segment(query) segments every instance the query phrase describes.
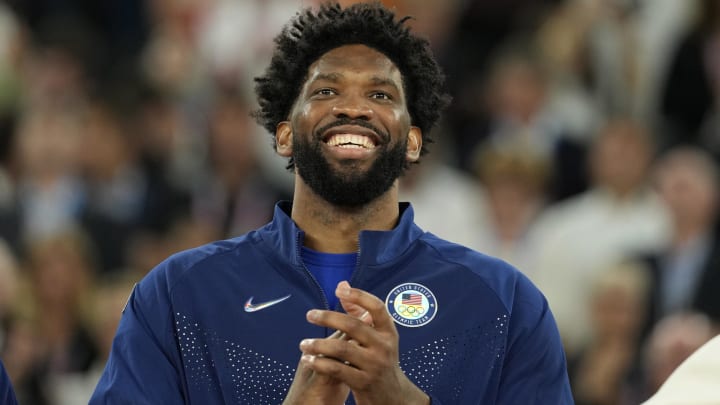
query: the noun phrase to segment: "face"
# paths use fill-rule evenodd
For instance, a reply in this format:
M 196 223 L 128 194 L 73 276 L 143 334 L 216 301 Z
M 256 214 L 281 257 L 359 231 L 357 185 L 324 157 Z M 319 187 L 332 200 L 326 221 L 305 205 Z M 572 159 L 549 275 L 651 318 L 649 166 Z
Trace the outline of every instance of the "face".
M 309 67 L 308 75 L 290 115 L 290 120 L 279 124 L 276 134 L 278 153 L 294 159 L 297 174 L 319 196 L 334 205 L 352 207 L 364 205 L 387 192 L 402 173 L 407 163 L 418 159 L 421 146 L 421 134 L 419 128 L 411 126 L 400 71 L 384 54 L 363 45 L 347 45 L 329 51 Z
M 625 192 L 634 190 L 644 182 L 651 157 L 651 151 L 650 146 L 644 138 L 637 132 L 641 130 L 629 123 L 615 123 L 605 129 L 591 152 L 591 161 L 592 169 L 596 182 L 614 190 Z
M 685 224 L 713 224 L 717 209 L 718 190 L 709 168 L 704 167 L 697 157 L 690 155 L 677 155 L 662 162 L 656 172 L 655 181 L 657 190 L 666 203 L 676 221 Z

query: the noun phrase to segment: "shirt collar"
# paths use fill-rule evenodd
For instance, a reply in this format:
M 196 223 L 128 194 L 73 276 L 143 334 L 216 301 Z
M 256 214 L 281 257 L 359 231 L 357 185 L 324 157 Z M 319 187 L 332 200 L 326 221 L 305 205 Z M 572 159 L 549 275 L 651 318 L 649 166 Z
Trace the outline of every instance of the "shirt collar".
M 395 259 L 408 249 L 412 243 L 424 233 L 414 222 L 414 212 L 410 203 L 400 202 L 399 207 L 400 215 L 398 223 L 394 228 L 388 231 L 362 231 L 359 237 L 360 243 L 358 261 L 360 265 L 377 265 L 389 262 Z M 292 205 L 291 201 L 281 201 L 276 204 L 273 219 L 261 232 L 263 239 L 272 244 L 272 249 L 292 261 L 293 265 L 301 265 L 300 250 L 304 233 L 295 223 L 290 216 Z

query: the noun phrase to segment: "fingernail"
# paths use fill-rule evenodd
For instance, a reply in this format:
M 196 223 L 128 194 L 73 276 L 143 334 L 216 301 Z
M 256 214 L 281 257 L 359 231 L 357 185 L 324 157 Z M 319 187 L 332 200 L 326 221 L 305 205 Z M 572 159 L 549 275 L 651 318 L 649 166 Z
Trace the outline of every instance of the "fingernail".
M 310 320 L 315 320 L 319 319 L 319 312 L 316 310 L 309 310 L 307 314 L 307 319 Z
M 301 341 L 300 346 L 303 347 L 307 347 L 311 345 L 312 343 L 312 339 L 305 339 Z
M 349 297 L 350 293 L 350 288 L 347 283 L 340 283 L 337 288 L 336 295 L 339 297 L 345 298 Z
M 313 355 L 309 355 L 305 354 L 301 356 L 301 361 L 305 362 L 306 363 L 311 363 L 315 360 L 315 356 Z

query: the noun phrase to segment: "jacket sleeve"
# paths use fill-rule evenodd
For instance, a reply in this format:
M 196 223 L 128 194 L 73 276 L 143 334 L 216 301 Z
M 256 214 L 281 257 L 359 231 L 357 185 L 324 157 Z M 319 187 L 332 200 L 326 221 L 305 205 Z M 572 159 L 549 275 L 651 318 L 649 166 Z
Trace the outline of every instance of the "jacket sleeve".
M 508 344 L 496 404 L 537 404 L 574 405 L 569 382 L 565 354 L 556 324 L 545 298 L 526 278 L 522 277 L 517 287 L 515 303 L 510 323 Z
M 12 384 L 12 383 L 1 361 L 0 364 L 0 403 L 6 405 L 16 405 L 18 404 Z
M 112 344 L 111 352 L 104 371 L 89 402 L 90 405 L 109 404 L 185 404 L 186 390 L 183 383 L 181 361 L 174 337 L 171 308 L 167 290 L 158 280 L 162 278 L 156 271 L 152 273 L 135 287 L 128 300 Z

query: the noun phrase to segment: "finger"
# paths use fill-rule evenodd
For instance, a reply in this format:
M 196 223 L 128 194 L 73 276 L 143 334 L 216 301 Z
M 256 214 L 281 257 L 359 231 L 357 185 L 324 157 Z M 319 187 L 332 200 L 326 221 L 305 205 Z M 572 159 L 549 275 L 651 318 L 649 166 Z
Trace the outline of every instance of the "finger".
M 295 375 L 294 380 L 304 381 L 310 378 L 312 371 L 313 370 L 307 367 L 304 364 L 301 359 L 298 363 Z
M 358 305 L 354 304 L 350 302 L 341 302 L 341 304 L 346 313 L 360 319 L 364 319 L 367 324 L 372 325 L 372 318 L 366 310 L 362 307 Z
M 368 312 L 363 310 L 362 314 L 358 317 L 358 319 L 371 326 L 373 326 L 372 322 L 372 318 Z M 346 340 L 348 337 L 346 333 L 340 330 L 337 330 L 327 338 L 333 339 L 337 339 Z M 356 307 L 359 308 L 361 307 Z
M 351 364 L 359 368 L 363 368 L 364 362 L 369 356 L 368 349 L 362 347 L 355 342 L 336 339 L 304 339 L 300 345 L 303 355 L 307 355 L 327 358 L 347 364 Z
M 331 375 L 316 374 L 312 368 L 307 367 L 307 363 L 303 361 L 301 355 L 301 359 L 298 362 L 297 367 L 294 378 L 294 381 L 302 382 L 306 382 L 312 379 L 317 382 L 324 383 L 335 382 Z
M 347 364 L 330 358 L 310 355 L 303 355 L 300 360 L 306 368 L 310 369 L 319 376 L 330 376 L 347 384 L 351 389 L 363 385 L 363 381 L 367 380 L 367 377 L 363 371 L 355 367 L 351 364 Z
M 302 361 L 302 355 L 297 367 L 296 372 L 291 385 L 289 389 L 288 398 L 293 397 L 293 391 L 302 392 L 310 385 L 331 386 L 343 383 L 329 374 L 316 373 L 312 368 L 308 367 L 306 363 Z M 299 396 L 303 394 L 295 394 Z
M 335 293 L 343 306 L 350 305 L 360 306 L 369 312 L 372 318 L 375 329 L 382 331 L 396 331 L 392 319 L 386 310 L 385 303 L 375 296 L 363 290 L 352 287 L 345 281 L 338 283 Z
M 345 339 L 347 335 L 361 341 L 358 336 L 366 336 L 373 331 L 372 326 L 368 325 L 361 320 L 346 314 L 334 311 L 322 310 L 310 310 L 307 314 L 307 319 L 310 323 L 339 331 L 332 334 L 330 337 L 334 339 L 340 338 Z

